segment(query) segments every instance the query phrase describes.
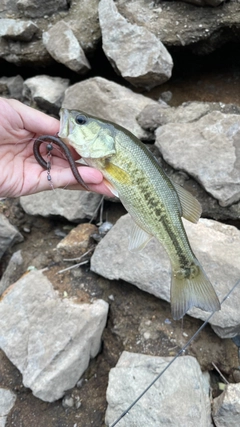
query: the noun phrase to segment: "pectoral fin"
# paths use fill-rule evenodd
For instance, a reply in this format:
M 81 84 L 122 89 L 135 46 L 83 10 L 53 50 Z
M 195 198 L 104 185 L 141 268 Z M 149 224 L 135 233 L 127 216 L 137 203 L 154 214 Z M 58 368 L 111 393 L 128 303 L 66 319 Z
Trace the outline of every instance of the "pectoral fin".
M 133 252 L 137 252 L 142 250 L 150 240 L 153 236 L 149 234 L 146 232 L 135 223 L 133 223 L 129 239 L 129 248 L 128 246 L 129 251 Z
M 202 211 L 201 205 L 195 197 L 181 186 L 179 184 L 172 182 L 179 197 L 182 209 L 182 216 L 186 219 L 194 223 L 197 223 L 201 215 Z
M 124 170 L 118 166 L 110 162 L 105 165 L 105 169 L 108 174 L 113 177 L 115 181 L 117 181 L 122 184 L 130 185 L 132 184 L 132 180 L 130 175 Z

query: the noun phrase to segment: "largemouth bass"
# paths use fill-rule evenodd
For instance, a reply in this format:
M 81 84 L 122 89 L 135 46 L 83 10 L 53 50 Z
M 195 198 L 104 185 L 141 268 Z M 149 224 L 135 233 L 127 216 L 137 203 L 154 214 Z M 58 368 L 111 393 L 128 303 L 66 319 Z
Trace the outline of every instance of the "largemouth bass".
M 153 236 L 163 245 L 171 261 L 172 272 L 171 293 L 171 303 L 172 315 L 174 319 L 180 319 L 191 307 L 195 306 L 207 311 L 216 311 L 220 309 L 220 304 L 214 289 L 193 252 L 190 246 L 182 221 L 182 216 L 193 222 L 197 222 L 201 214 L 201 207 L 197 200 L 188 192 L 180 186 L 175 184 L 169 179 L 147 147 L 130 132 L 119 125 L 91 116 L 81 111 L 62 109 L 60 115 L 60 128 L 59 137 L 67 144 L 73 147 L 88 165 L 92 166 L 101 171 L 104 177 L 106 184 L 121 201 L 134 220 L 134 225 L 130 238 L 129 249 L 133 251 L 141 250 Z

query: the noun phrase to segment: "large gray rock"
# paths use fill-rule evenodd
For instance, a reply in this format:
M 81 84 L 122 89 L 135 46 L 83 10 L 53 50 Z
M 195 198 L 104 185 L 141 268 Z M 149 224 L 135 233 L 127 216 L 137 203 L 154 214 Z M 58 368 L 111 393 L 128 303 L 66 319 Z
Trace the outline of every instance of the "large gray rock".
M 136 86 L 141 86 L 149 89 L 168 80 L 171 76 L 173 62 L 171 57 L 167 50 L 158 38 L 143 26 L 136 25 L 129 22 L 119 13 L 113 0 L 101 0 L 99 4 L 99 19 L 102 32 L 103 42 L 103 49 L 107 57 L 114 68 L 124 78 L 132 84 Z
M 207 115 L 192 123 L 170 123 L 158 128 L 156 132 L 156 145 L 161 152 L 166 162 L 176 169 L 184 171 L 195 178 L 213 197 L 217 199 L 222 206 L 228 206 L 237 202 L 240 200 L 240 171 L 239 167 L 240 161 L 240 116 L 233 114 L 224 114 L 218 111 L 215 111 Z
M 184 426 L 193 427 L 197 426 L 206 427 L 211 427 L 210 402 L 209 395 L 210 391 L 209 376 L 202 374 L 200 367 L 196 359 L 190 356 L 185 356 L 179 358 L 165 371 L 163 375 L 147 392 L 138 402 L 136 406 L 131 409 L 121 421 L 121 427 L 127 427 L 131 426 L 138 427 L 146 426 L 150 427 L 163 426 L 175 427 Z M 107 392 L 107 396 L 108 406 L 105 421 L 108 426 L 112 424 L 129 406 L 170 362 L 173 359 L 169 357 L 160 357 L 131 353 L 124 351 L 121 355 L 115 368 L 112 368 L 109 375 L 109 382 Z
M 167 254 L 156 239 L 152 239 L 144 249 L 138 253 L 128 251 L 128 241 L 132 226 L 131 216 L 127 214 L 121 218 L 102 240 L 98 245 L 91 259 L 91 270 L 109 279 L 121 279 L 135 285 L 141 289 L 170 302 L 170 293 L 171 271 L 170 264 Z M 185 227 L 192 247 L 213 285 L 221 301 L 226 294 L 240 277 L 240 269 L 238 261 L 240 254 L 240 232 L 234 227 L 219 223 L 211 220 L 201 219 L 197 225 L 184 220 Z M 236 301 L 240 301 L 240 284 L 231 296 L 224 303 L 220 311 L 214 314 L 210 321 L 211 326 L 218 335 L 223 338 L 231 337 L 240 334 L 240 313 Z M 191 309 L 188 314 L 206 321 L 208 314 L 199 309 Z
M 96 210 L 102 196 L 100 194 L 75 190 L 69 190 L 57 189 L 53 191 L 47 191 L 31 195 L 21 197 L 20 200 L 21 205 L 25 212 L 31 215 L 41 215 L 45 217 L 52 215 L 60 215 L 71 221 L 87 218 L 92 218 L 96 212 Z
M 81 46 L 70 27 L 62 20 L 53 26 L 47 31 L 43 33 L 43 43 L 50 54 L 56 61 L 61 63 L 72 70 L 78 73 L 83 74 L 87 72 L 91 67 L 87 59 Z
M 0 427 L 5 427 L 6 422 L 8 413 L 10 412 L 15 403 L 16 399 L 16 395 L 12 392 L 9 390 L 2 388 L 0 388 Z
M 45 75 L 40 75 L 25 80 L 23 87 L 23 97 L 25 101 L 29 101 L 33 107 L 35 105 L 39 108 L 48 113 L 53 113 L 57 114 L 61 106 L 64 96 L 65 91 L 69 85 L 69 80 L 58 77 L 52 77 Z
M 93 115 L 116 123 L 124 127 L 129 130 L 140 139 L 145 139 L 148 137 L 148 133 L 141 128 L 136 119 L 136 118 L 146 105 L 157 104 L 156 102 L 140 94 L 135 93 L 131 90 L 113 82 L 100 77 L 94 77 L 70 86 L 66 91 L 63 103 L 63 107 L 77 110 L 81 110 Z
M 24 239 L 20 232 L 19 232 L 15 226 L 13 226 L 3 214 L 0 214 L 0 259 L 8 248 L 12 247 L 15 243 L 22 242 Z
M 34 395 L 42 400 L 52 402 L 62 397 L 65 391 L 73 387 L 86 369 L 90 359 L 96 356 L 99 351 L 101 343 L 101 336 L 107 320 L 108 304 L 102 300 L 96 300 L 91 304 L 76 304 L 69 300 L 60 298 L 46 277 L 39 271 L 33 271 L 24 276 L 9 289 L 0 302 L 0 346 L 12 363 L 16 365 L 23 376 L 23 384 L 31 389 Z
M 215 426 L 218 427 L 235 427 L 240 425 L 240 383 L 236 384 L 228 384 L 222 394 L 213 400 L 213 409 L 212 413 Z

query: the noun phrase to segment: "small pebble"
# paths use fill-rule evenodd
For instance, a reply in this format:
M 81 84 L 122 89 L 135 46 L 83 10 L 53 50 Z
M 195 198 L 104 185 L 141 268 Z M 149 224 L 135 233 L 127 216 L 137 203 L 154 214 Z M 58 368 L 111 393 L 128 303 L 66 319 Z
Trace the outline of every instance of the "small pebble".
M 65 408 L 70 408 L 74 406 L 74 399 L 70 396 L 65 396 L 62 401 L 62 406 Z

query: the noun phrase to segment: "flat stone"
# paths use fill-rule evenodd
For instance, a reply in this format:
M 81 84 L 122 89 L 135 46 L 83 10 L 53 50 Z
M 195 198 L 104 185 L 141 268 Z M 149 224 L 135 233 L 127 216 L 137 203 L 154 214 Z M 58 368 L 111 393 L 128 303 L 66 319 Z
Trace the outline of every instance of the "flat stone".
M 78 73 L 83 74 L 87 72 L 91 67 L 79 42 L 71 29 L 63 19 L 57 23 L 53 26 L 46 32 L 43 33 L 43 43 L 50 54 L 56 61 L 61 63 L 70 69 Z
M 222 394 L 213 400 L 213 409 L 212 413 L 215 426 L 218 427 L 235 427 L 240 425 L 240 383 L 236 384 L 227 384 Z
M 91 260 L 91 270 L 111 280 L 117 280 L 121 279 L 134 285 L 145 291 L 165 300 L 170 301 L 171 268 L 167 253 L 154 237 L 140 253 L 128 252 L 128 241 L 132 225 L 131 217 L 128 213 L 119 220 L 97 246 Z M 240 278 L 240 269 L 238 261 L 240 255 L 240 233 L 238 229 L 232 226 L 205 219 L 200 219 L 197 225 L 183 220 L 186 231 L 195 254 L 201 263 L 216 291 L 221 301 Z M 240 297 L 240 284 L 224 303 L 220 311 L 214 314 L 209 322 L 216 333 L 222 338 L 229 338 L 240 334 L 240 313 L 236 302 Z M 189 315 L 206 320 L 209 314 L 199 309 L 194 308 L 188 312 Z
M 103 119 L 114 122 L 124 127 L 129 130 L 140 139 L 148 139 L 148 133 L 141 128 L 136 119 L 136 118 L 147 104 L 157 104 L 156 102 L 140 94 L 135 93 L 131 90 L 111 81 L 105 79 L 101 77 L 94 77 L 75 84 L 71 86 L 66 90 L 63 105 L 64 108 L 80 110 Z
M 193 123 L 175 123 L 167 124 L 158 128 L 156 132 L 156 145 L 162 153 L 164 160 L 174 168 L 185 172 L 196 179 L 212 196 L 218 200 L 221 206 L 228 206 L 237 202 L 240 200 L 240 171 L 239 167 L 240 161 L 240 116 L 233 114 L 224 114 L 218 111 L 215 111 L 206 115 Z
M 91 218 L 95 215 L 97 206 L 98 206 L 102 196 L 100 194 L 75 190 L 56 189 L 53 191 L 46 191 L 32 195 L 26 196 L 22 196 L 20 199 L 20 203 L 25 212 L 31 215 L 41 215 L 45 217 L 53 215 L 60 215 L 71 221 L 87 218 Z
M 114 0 L 101 0 L 99 4 L 99 18 L 103 40 L 103 50 L 116 71 L 122 75 L 125 79 L 135 86 L 141 86 L 150 89 L 168 80 L 171 76 L 173 64 L 171 56 L 158 38 L 143 26 L 132 24 L 128 21 L 119 13 Z
M 54 290 L 48 279 L 39 271 L 35 270 L 25 275 L 5 292 L 0 303 L 0 346 L 9 359 L 22 373 L 24 386 L 30 388 L 35 396 L 45 401 L 52 402 L 62 397 L 66 391 L 74 386 L 88 366 L 90 358 L 95 357 L 100 350 L 102 333 L 106 324 L 108 309 L 108 304 L 102 300 L 96 300 L 91 304 L 76 304 L 66 298 L 62 300 Z
M 15 226 L 13 226 L 3 214 L 0 214 L 0 259 L 8 248 L 12 247 L 15 243 L 22 242 L 24 239 L 22 235 L 17 229 Z
M 131 426 L 140 427 L 146 426 L 153 427 L 167 426 L 175 427 L 184 426 L 193 427 L 197 425 L 203 427 L 209 427 L 212 425 L 211 421 L 209 391 L 210 393 L 209 377 L 202 374 L 200 367 L 196 359 L 190 356 L 184 356 L 178 358 L 164 373 L 130 411 L 126 415 L 121 421 L 122 427 L 127 427 Z M 110 426 L 129 406 L 157 376 L 168 364 L 173 359 L 169 357 L 159 357 L 147 355 L 131 353 L 124 351 L 121 355 L 115 368 L 111 369 L 109 375 L 109 382 L 107 390 L 107 397 L 108 405 L 105 420 L 107 426 Z

